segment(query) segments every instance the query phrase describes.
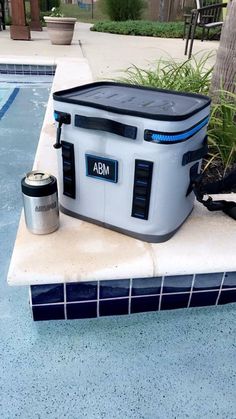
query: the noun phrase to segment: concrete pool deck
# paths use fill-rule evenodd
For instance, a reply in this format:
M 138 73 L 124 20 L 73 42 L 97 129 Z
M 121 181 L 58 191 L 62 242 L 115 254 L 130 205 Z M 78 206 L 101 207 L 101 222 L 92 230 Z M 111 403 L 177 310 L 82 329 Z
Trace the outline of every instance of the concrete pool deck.
M 115 78 L 126 69 L 133 64 L 141 67 L 146 67 L 161 58 L 173 58 L 177 60 L 185 60 L 184 50 L 185 42 L 181 39 L 171 39 L 147 37 L 118 35 L 94 32 L 90 31 L 91 24 L 77 22 L 72 44 L 71 46 L 65 46 L 51 45 L 48 36 L 46 28 L 41 32 L 32 32 L 32 41 L 14 41 L 10 39 L 9 27 L 6 31 L 0 31 L 0 62 L 7 62 L 19 59 L 21 63 L 24 62 L 37 63 L 44 62 L 54 63 L 58 57 L 71 58 L 85 58 L 88 60 L 94 79 L 98 79 Z M 219 42 L 215 41 L 206 41 L 203 43 L 197 39 L 194 43 L 193 54 L 200 58 L 204 54 L 211 53 L 217 50 Z M 215 59 L 214 54 L 209 61 L 209 64 L 214 64 Z
M 117 317 L 101 318 L 97 321 L 91 320 L 33 324 L 26 303 L 28 291 L 24 288 L 11 288 L 7 286 L 6 279 L 21 208 L 19 189 L 19 166 L 24 171 L 33 164 L 34 150 L 22 144 L 22 152 L 18 152 L 18 138 L 15 138 L 4 159 L 5 165 L 0 164 L 0 172 L 4 187 L 0 189 L 1 196 L 0 203 L 1 222 L 0 227 L 0 273 L 2 280 L 0 284 L 0 344 L 1 364 L 0 387 L 1 394 L 0 407 L 0 416 L 5 419 L 19 418 L 26 419 L 48 418 L 53 419 L 64 417 L 70 419 L 182 419 L 186 418 L 197 419 L 205 417 L 209 419 L 234 419 L 236 411 L 235 392 L 235 346 L 235 305 L 198 309 L 182 310 L 134 315 L 128 318 Z M 1 148 L 6 146 L 5 137 L 1 136 Z M 6 172 L 7 162 L 11 162 L 10 173 Z

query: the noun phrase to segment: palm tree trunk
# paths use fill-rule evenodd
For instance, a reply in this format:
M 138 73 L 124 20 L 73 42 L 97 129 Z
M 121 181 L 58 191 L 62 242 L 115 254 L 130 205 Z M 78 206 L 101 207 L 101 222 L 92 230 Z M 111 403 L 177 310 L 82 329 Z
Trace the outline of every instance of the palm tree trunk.
M 214 100 L 216 100 L 218 96 L 217 92 L 220 88 L 231 92 L 236 93 L 236 0 L 231 0 L 228 5 L 226 19 L 222 29 L 219 48 L 217 53 L 216 62 L 214 69 L 211 86 L 210 93 Z

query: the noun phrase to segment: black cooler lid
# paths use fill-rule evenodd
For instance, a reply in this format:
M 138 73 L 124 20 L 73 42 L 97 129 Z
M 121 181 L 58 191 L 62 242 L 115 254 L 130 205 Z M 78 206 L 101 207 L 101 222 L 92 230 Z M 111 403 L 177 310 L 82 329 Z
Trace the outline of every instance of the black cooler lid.
M 101 109 L 120 114 L 137 116 L 151 119 L 173 121 L 187 119 L 200 111 L 210 105 L 210 99 L 206 96 L 196 94 L 184 93 L 154 88 L 110 82 L 96 82 L 57 92 L 52 95 L 55 101 L 63 102 Z

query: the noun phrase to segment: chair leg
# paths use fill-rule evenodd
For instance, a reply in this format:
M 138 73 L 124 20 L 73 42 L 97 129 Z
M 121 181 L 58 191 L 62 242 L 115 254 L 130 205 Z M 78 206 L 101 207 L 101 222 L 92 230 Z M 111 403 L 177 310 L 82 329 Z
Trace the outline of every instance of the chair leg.
M 190 36 L 191 26 L 189 25 L 188 33 L 186 38 L 185 49 L 184 55 L 187 55 L 188 51 L 189 38 Z
M 183 41 L 186 37 L 187 29 L 187 27 L 189 24 L 190 23 L 188 19 L 190 17 L 185 16 L 184 22 L 183 35 Z
M 189 41 L 191 37 L 191 33 L 193 21 L 193 15 L 192 13 L 191 18 L 189 22 L 189 27 L 187 33 L 185 48 L 185 50 L 184 54 L 187 55 L 188 51 L 188 49 Z
M 194 19 L 193 24 L 193 28 L 191 32 L 191 36 L 190 45 L 188 59 L 190 59 L 192 54 L 193 45 L 194 39 L 195 34 L 197 25 L 198 13 L 196 13 Z
M 202 28 L 201 42 L 203 42 L 205 38 L 205 27 Z

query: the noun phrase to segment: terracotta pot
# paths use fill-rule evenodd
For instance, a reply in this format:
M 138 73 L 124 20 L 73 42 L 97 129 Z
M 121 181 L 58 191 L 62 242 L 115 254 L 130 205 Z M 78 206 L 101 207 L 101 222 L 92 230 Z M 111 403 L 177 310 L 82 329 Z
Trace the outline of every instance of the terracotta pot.
M 52 44 L 61 45 L 70 45 L 73 37 L 74 27 L 75 23 L 77 20 L 76 18 L 64 17 L 51 17 L 45 16 L 44 19 L 47 25 L 48 33 Z

